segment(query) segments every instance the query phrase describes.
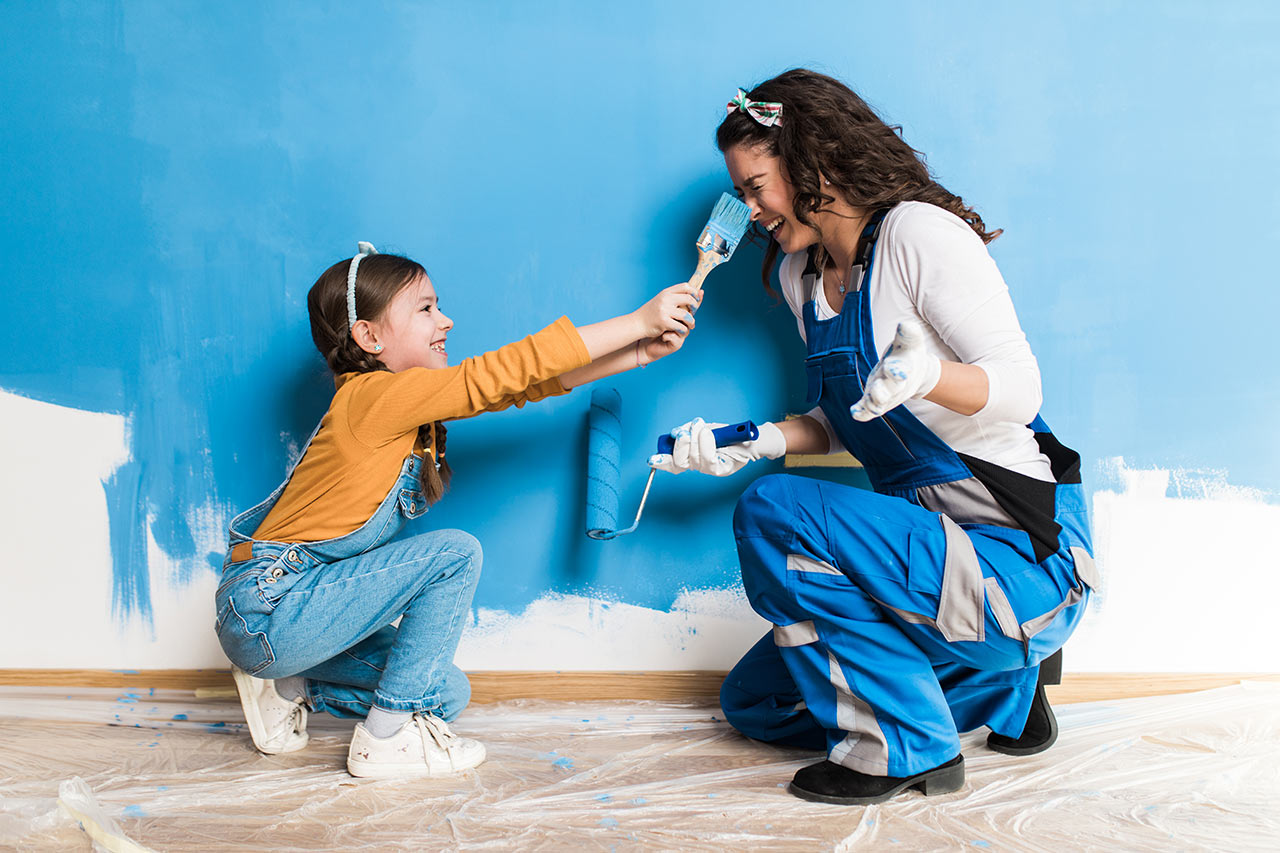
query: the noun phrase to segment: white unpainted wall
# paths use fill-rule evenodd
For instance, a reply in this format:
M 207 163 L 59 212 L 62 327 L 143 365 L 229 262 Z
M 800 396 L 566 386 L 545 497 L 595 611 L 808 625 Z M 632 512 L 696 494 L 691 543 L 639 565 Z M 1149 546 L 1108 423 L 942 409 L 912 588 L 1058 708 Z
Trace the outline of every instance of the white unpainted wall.
M 152 669 L 226 667 L 226 661 L 211 630 L 215 575 L 205 570 L 187 572 L 151 540 L 148 547 L 153 620 L 120 625 L 111 613 L 111 558 L 103 480 L 128 459 L 126 417 L 84 412 L 0 392 L 0 468 L 6 475 L 0 501 L 0 537 L 6 543 L 0 609 L 0 668 Z M 1265 541 L 1266 531 L 1280 530 L 1280 508 L 1258 493 L 1198 477 L 1191 496 L 1169 497 L 1169 486 L 1179 472 L 1129 469 L 1122 459 L 1110 459 L 1098 471 L 1122 488 L 1095 492 L 1092 505 L 1098 561 L 1105 580 L 1088 616 L 1068 646 L 1067 669 L 1078 672 L 1280 671 L 1280 654 L 1267 615 L 1280 595 L 1280 553 Z M 726 669 L 769 628 L 749 607 L 740 588 L 681 590 L 668 611 L 573 595 L 546 595 L 518 614 L 481 608 L 464 635 L 457 662 L 463 669 L 650 670 Z M 207 507 L 191 527 L 209 534 L 208 550 L 219 551 L 225 519 L 210 518 Z

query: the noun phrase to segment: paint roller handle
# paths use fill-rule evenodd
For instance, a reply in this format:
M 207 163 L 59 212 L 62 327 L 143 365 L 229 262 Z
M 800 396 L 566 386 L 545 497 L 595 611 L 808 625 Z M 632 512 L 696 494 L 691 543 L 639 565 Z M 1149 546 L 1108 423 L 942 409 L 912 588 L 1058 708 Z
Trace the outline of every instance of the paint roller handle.
M 759 436 L 758 427 L 749 420 L 713 429 L 712 431 L 717 448 L 756 440 Z M 674 449 L 675 438 L 669 434 L 663 434 L 658 437 L 657 444 L 657 453 L 662 454 L 671 454 Z

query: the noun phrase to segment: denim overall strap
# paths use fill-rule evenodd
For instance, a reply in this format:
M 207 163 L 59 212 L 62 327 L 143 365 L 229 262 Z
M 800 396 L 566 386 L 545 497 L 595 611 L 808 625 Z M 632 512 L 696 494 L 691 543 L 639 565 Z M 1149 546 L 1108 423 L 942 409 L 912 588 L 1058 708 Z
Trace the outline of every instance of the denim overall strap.
M 387 542 L 397 534 L 407 519 L 417 518 L 427 511 L 427 502 L 420 480 L 424 458 L 412 453 L 403 462 L 396 479 L 371 517 L 357 529 L 339 537 L 297 545 L 253 539 L 253 534 L 275 505 L 318 431 L 317 426 L 284 480 L 265 501 L 234 518 L 230 525 L 228 550 L 223 570 L 250 557 L 275 556 L 287 550 L 297 555 L 300 568 L 312 563 L 330 562 L 363 553 Z
M 234 517 L 229 526 L 229 540 L 227 557 L 224 561 L 224 570 L 232 562 L 231 551 L 236 546 L 252 540 L 252 536 L 277 502 L 320 429 L 323 422 L 322 420 L 312 431 L 297 458 L 289 467 L 283 480 L 264 501 Z
M 820 405 L 842 443 L 863 465 L 877 492 L 907 497 L 917 488 L 969 478 L 972 474 L 955 452 L 902 406 L 867 422 L 854 421 L 848 408 L 862 396 L 867 378 L 879 359 L 874 342 L 870 303 L 870 291 L 878 238 L 887 209 L 876 212 L 862 233 L 863 270 L 855 288 L 847 295 L 840 314 L 827 320 L 819 320 L 816 313 L 817 271 L 811 265 L 802 279 L 810 297 L 802 309 L 808 352 L 805 362 L 808 385 L 808 406 Z

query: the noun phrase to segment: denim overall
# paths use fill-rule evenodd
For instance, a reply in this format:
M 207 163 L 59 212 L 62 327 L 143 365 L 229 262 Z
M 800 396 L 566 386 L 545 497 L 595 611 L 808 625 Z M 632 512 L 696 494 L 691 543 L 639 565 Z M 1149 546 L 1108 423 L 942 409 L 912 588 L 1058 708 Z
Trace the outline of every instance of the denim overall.
M 481 566 L 481 548 L 474 536 L 458 530 L 431 531 L 391 543 L 406 521 L 421 516 L 428 509 L 419 478 L 424 459 L 411 453 L 404 461 L 397 479 L 373 515 L 362 526 L 343 536 L 317 542 L 295 543 L 255 540 L 252 536 L 282 494 L 289 477 L 264 502 L 235 518 L 230 525 L 229 548 L 216 598 L 215 630 L 230 661 L 253 676 L 272 679 L 301 674 L 306 679 L 308 707 L 341 716 L 366 716 L 371 704 L 396 711 L 425 711 L 450 721 L 464 708 L 470 697 L 470 682 L 452 662 L 470 607 Z
M 753 608 L 775 626 L 739 663 L 726 680 L 720 699 L 728 720 L 747 735 L 762 740 L 826 749 L 830 761 L 870 775 L 908 776 L 934 768 L 960 753 L 958 733 L 985 725 L 1001 735 L 1019 737 L 1028 716 L 1041 661 L 1062 646 L 1081 618 L 1096 578 L 1078 456 L 1057 443 L 1039 416 L 1031 426 L 1058 482 L 1032 484 L 1043 490 L 1046 523 L 1058 541 L 1035 547 L 965 460 L 902 406 L 868 422 L 855 422 L 849 412 L 878 358 L 873 342 L 869 292 L 876 240 L 884 210 L 863 231 L 862 278 L 837 317 L 819 321 L 815 312 L 816 272 L 805 274 L 811 298 L 804 306 L 810 403 L 820 405 L 845 447 L 864 465 L 875 492 L 789 475 L 770 475 L 757 480 L 740 499 L 734 521 L 744 585 Z M 997 469 L 1016 484 L 1022 475 Z

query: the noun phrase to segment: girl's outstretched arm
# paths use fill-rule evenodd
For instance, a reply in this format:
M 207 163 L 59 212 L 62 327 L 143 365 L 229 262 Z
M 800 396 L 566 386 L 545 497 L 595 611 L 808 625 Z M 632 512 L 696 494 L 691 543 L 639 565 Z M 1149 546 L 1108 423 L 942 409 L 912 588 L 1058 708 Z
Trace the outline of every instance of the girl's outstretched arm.
M 693 288 L 687 283 L 682 283 L 663 290 L 635 311 L 607 320 L 580 327 L 577 329 L 593 361 L 631 346 L 637 341 L 659 337 L 666 332 L 687 333 L 693 326 L 692 311 L 696 309 L 698 301 Z
M 598 323 L 577 328 L 593 359 L 589 365 L 567 372 L 559 377 L 563 386 L 568 389 L 650 363 L 679 349 L 685 336 L 695 327 L 693 312 L 701 302 L 702 290 L 696 291 L 686 282 L 665 289 L 635 312 Z M 596 348 L 610 346 L 614 348 L 600 353 Z

